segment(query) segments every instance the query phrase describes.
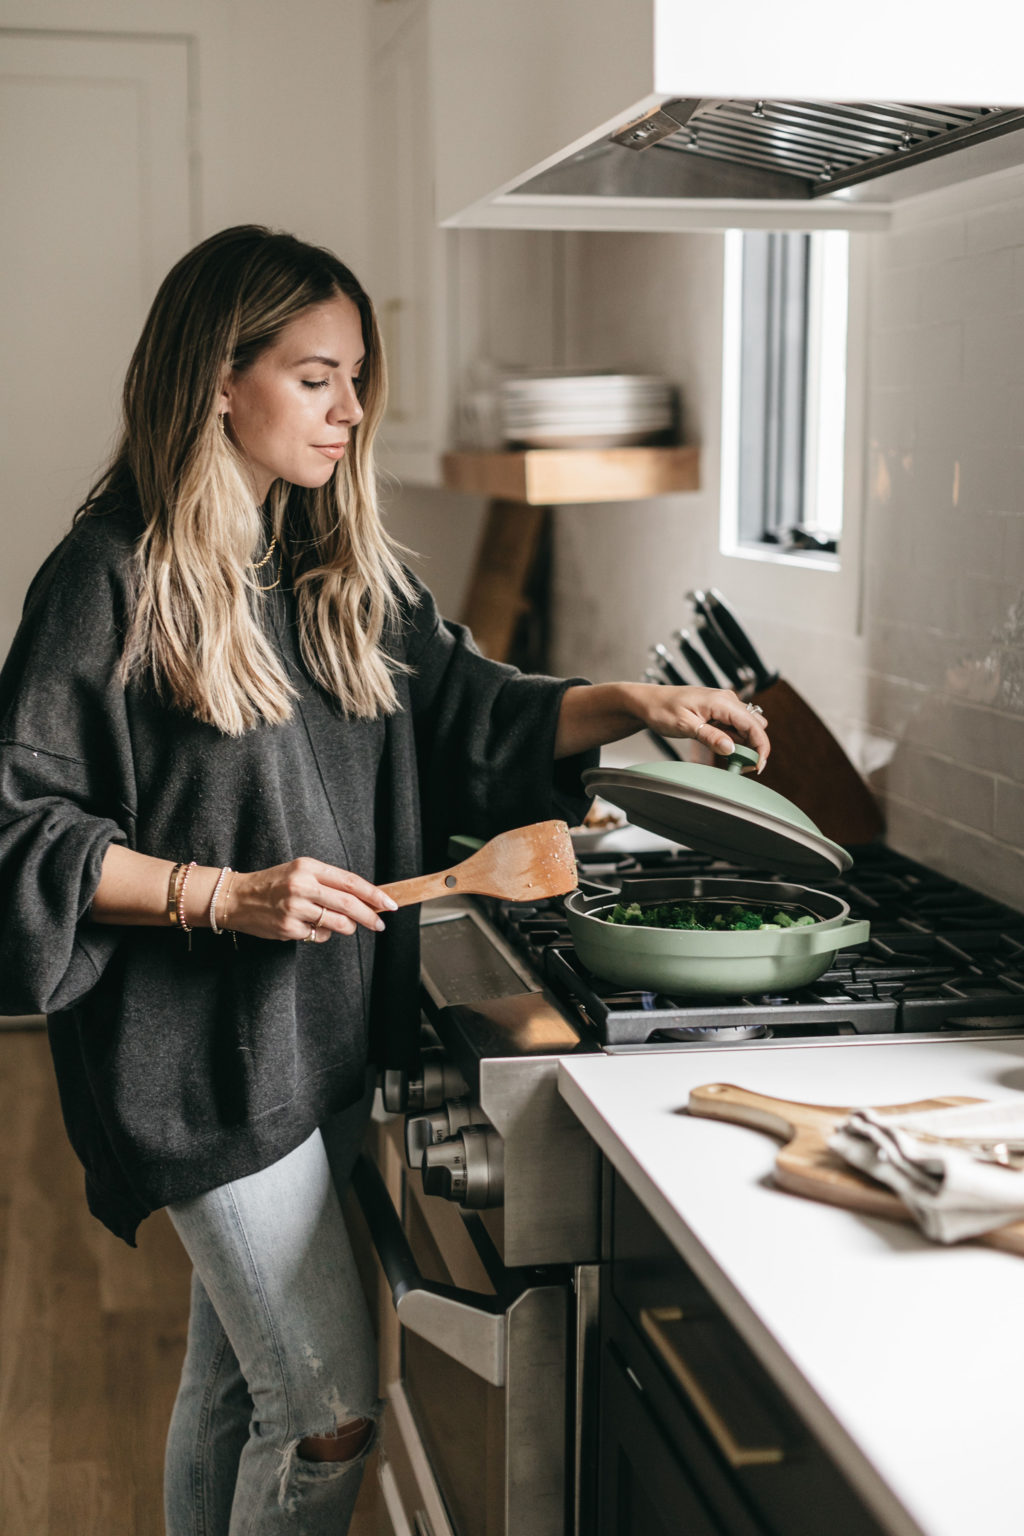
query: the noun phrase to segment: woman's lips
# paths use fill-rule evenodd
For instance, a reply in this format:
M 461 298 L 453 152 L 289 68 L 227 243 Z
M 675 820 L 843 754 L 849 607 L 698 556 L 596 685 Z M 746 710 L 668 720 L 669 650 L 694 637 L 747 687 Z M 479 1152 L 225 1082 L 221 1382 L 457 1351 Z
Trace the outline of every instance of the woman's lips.
M 344 455 L 346 444 L 342 443 L 333 445 L 313 445 L 316 449 L 327 457 L 333 460 L 337 460 Z

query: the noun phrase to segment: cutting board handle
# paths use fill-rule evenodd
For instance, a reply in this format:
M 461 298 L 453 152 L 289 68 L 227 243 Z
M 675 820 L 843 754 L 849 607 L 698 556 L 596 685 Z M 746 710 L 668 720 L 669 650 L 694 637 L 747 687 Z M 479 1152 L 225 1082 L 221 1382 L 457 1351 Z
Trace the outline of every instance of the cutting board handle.
M 691 1115 L 736 1123 L 765 1132 L 787 1142 L 800 1127 L 818 1128 L 827 1133 L 850 1112 L 849 1108 L 797 1103 L 760 1094 L 731 1084 L 713 1083 L 691 1089 L 687 1109 Z

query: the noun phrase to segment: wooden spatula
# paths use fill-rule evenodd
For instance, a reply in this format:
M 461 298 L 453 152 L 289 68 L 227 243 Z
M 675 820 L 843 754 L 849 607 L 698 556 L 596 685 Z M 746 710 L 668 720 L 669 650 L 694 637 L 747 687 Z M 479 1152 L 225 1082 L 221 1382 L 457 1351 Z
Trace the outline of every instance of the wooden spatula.
M 401 907 L 457 893 L 486 895 L 506 900 L 523 902 L 543 899 L 572 891 L 578 883 L 575 856 L 567 824 L 560 820 L 551 820 L 514 829 L 496 836 L 463 861 L 447 870 L 395 882 L 381 886 Z
M 852 1107 L 807 1104 L 770 1097 L 729 1084 L 714 1083 L 692 1089 L 687 1108 L 691 1115 L 729 1121 L 763 1131 L 786 1143 L 776 1155 L 774 1173 L 775 1184 L 787 1191 L 875 1216 L 907 1222 L 913 1217 L 898 1196 L 880 1183 L 852 1168 L 826 1145 L 829 1135 L 852 1113 Z M 1014 1222 L 971 1240 L 1024 1256 L 1024 1222 Z M 985 1101 L 957 1096 L 940 1096 L 912 1103 L 875 1107 L 878 1114 L 906 1114 Z

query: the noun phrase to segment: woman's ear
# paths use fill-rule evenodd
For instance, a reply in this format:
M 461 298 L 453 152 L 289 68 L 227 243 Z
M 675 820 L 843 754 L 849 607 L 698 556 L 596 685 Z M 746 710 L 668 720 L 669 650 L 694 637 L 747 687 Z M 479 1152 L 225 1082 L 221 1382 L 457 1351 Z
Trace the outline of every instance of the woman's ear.
M 222 415 L 231 410 L 231 399 L 232 371 L 229 366 L 225 366 L 220 382 L 220 392 L 218 397 L 217 408 L 218 414 Z

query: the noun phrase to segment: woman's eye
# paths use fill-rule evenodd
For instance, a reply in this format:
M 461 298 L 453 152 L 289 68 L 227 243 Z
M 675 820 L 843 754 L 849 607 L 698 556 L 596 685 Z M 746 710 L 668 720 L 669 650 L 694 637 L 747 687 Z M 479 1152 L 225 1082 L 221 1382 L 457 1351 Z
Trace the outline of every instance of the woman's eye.
M 357 390 L 363 385 L 364 381 L 361 377 L 353 377 L 351 380 L 353 387 Z
M 321 389 L 326 387 L 329 381 L 326 379 L 312 381 L 306 380 L 301 381 L 304 387 L 308 389 Z

